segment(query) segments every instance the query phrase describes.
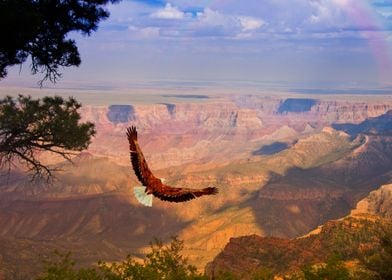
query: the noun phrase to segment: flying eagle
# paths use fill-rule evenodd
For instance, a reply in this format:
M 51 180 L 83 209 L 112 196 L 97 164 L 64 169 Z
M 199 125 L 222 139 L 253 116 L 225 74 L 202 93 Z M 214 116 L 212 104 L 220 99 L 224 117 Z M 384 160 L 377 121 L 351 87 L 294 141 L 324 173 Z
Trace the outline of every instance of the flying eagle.
M 132 126 L 127 129 L 127 136 L 129 141 L 131 162 L 136 176 L 143 186 L 135 187 L 134 192 L 136 197 L 139 202 L 147 206 L 152 206 L 152 195 L 162 200 L 172 202 L 183 202 L 205 195 L 213 195 L 218 193 L 218 189 L 215 187 L 209 187 L 202 189 L 176 188 L 166 185 L 158 178 L 153 175 L 149 168 L 137 141 L 137 134 L 136 127 Z

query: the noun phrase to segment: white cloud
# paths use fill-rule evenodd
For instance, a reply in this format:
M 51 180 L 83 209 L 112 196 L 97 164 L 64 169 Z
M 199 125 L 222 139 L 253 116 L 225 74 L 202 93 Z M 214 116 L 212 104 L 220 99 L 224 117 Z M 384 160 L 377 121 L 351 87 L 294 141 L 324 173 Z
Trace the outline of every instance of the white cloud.
M 213 25 L 226 25 L 230 24 L 231 19 L 223 14 L 217 11 L 213 10 L 209 8 L 205 8 L 203 12 L 199 12 L 197 13 L 197 17 L 198 21 L 204 24 Z
M 359 29 L 362 26 L 358 26 L 359 22 L 363 22 L 365 25 L 370 21 L 365 18 L 369 17 L 369 13 L 371 13 L 371 8 L 370 3 L 365 1 L 351 0 L 314 0 L 309 2 L 311 14 L 308 19 L 308 23 L 315 24 L 322 28 L 344 28 L 357 26 Z
M 334 5 L 339 6 L 344 8 L 352 6 L 352 4 L 353 4 L 351 0 L 331 0 L 331 1 Z
M 311 6 L 313 6 L 315 10 L 314 14 L 313 14 L 309 17 L 309 21 L 312 23 L 318 23 L 322 21 L 330 20 L 331 16 L 331 8 L 326 5 L 322 2 L 311 2 Z
M 313 8 L 313 12 L 310 16 L 308 21 L 313 24 L 325 24 L 329 25 L 334 24 L 338 24 L 341 20 L 342 9 L 346 6 L 347 0 L 322 0 L 318 1 L 311 1 L 309 5 Z
M 263 20 L 252 17 L 239 16 L 238 18 L 242 26 L 242 31 L 250 31 L 258 29 L 264 24 L 264 21 L 261 21 Z
M 181 19 L 185 18 L 186 14 L 177 7 L 176 7 L 169 3 L 167 3 L 164 8 L 158 10 L 150 15 L 152 18 L 163 19 Z
M 160 32 L 160 28 L 156 27 L 147 27 L 139 30 L 141 36 L 145 38 L 154 38 L 158 37 Z
M 234 14 L 225 14 L 215 10 L 209 8 L 205 8 L 203 12 L 197 13 L 195 25 L 198 29 L 205 32 L 198 32 L 199 35 L 213 36 L 215 31 L 215 35 L 236 38 L 248 38 L 252 37 L 251 31 L 257 30 L 263 26 L 265 22 L 259 18 L 248 16 L 242 16 Z
M 203 12 L 197 13 L 196 17 L 192 23 L 189 27 L 193 32 L 194 35 L 198 37 L 235 37 L 241 30 L 241 28 L 238 20 L 234 17 L 209 8 L 205 8 Z

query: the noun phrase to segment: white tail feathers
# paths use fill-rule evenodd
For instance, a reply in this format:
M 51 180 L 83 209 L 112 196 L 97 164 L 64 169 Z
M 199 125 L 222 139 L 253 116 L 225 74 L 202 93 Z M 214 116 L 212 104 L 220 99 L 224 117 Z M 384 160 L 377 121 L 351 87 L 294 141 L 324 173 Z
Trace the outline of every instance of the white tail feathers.
M 137 186 L 135 187 L 134 188 L 134 193 L 137 200 L 142 204 L 149 207 L 152 207 L 152 200 L 153 196 L 152 194 L 148 194 L 145 192 L 146 188 L 147 187 L 141 186 Z

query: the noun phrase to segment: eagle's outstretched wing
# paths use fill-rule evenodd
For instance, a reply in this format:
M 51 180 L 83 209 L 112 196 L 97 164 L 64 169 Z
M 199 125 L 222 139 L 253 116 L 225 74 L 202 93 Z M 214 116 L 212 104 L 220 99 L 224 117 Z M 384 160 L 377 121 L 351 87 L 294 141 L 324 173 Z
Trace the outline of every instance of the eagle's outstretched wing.
M 135 174 L 140 182 L 145 186 L 149 186 L 154 182 L 161 181 L 153 175 L 149 168 L 137 141 L 137 134 L 136 127 L 132 126 L 127 129 L 127 133 L 130 151 L 130 155 L 131 161 Z
M 177 188 L 171 187 L 166 185 L 162 185 L 162 187 L 153 191 L 153 195 L 164 201 L 177 202 L 182 202 L 194 199 L 203 195 L 213 195 L 218 193 L 218 189 L 215 187 L 209 187 L 202 189 Z
M 143 185 L 143 186 L 147 187 L 149 193 L 151 193 L 158 198 L 165 201 L 176 202 L 181 202 L 190 200 L 199 197 L 203 195 L 213 195 L 218 193 L 218 189 L 215 187 L 209 187 L 202 189 L 177 188 L 166 185 L 162 183 L 160 179 L 156 178 L 152 173 L 149 168 L 137 141 L 137 134 L 136 127 L 132 126 L 127 129 L 127 133 L 130 149 L 130 155 L 133 168 L 138 179 Z

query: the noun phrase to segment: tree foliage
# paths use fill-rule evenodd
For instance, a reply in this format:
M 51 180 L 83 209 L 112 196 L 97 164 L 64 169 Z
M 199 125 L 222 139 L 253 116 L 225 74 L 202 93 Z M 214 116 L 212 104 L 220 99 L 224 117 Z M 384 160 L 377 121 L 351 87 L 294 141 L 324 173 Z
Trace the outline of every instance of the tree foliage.
M 157 240 L 151 244 L 151 252 L 140 262 L 129 256 L 123 262 L 119 263 L 107 264 L 103 262 L 99 262 L 97 268 L 84 268 L 76 269 L 75 262 L 70 259 L 70 254 L 60 254 L 56 251 L 54 258 L 45 263 L 45 271 L 37 280 L 58 280 L 62 279 L 75 280 L 91 279 L 92 280 L 149 280 L 154 279 L 158 280 L 162 279 L 169 280 L 207 280 L 208 278 L 197 273 L 196 268 L 188 264 L 187 259 L 182 256 L 181 252 L 183 248 L 183 241 L 174 237 L 169 245 L 164 245 L 161 241 Z
M 24 96 L 20 95 L 18 98 L 6 97 L 0 101 L 0 166 L 11 168 L 16 159 L 25 164 L 33 175 L 33 178 L 40 177 L 45 177 L 49 179 L 55 169 L 43 164 L 39 157 L 39 153 L 47 151 L 57 154 L 67 160 L 71 160 L 74 151 L 80 151 L 87 148 L 90 143 L 92 137 L 95 133 L 94 125 L 90 122 L 80 123 L 80 115 L 78 110 L 82 105 L 72 98 L 65 100 L 61 97 L 45 97 L 42 99 L 33 99 L 29 96 Z
M 325 265 L 318 266 L 314 266 L 306 265 L 302 270 L 304 276 L 304 280 L 346 280 L 351 279 L 350 276 L 349 270 L 345 267 L 343 262 L 336 256 L 331 256 L 327 261 Z
M 102 279 L 99 274 L 97 270 L 93 268 L 81 268 L 77 269 L 75 266 L 75 261 L 70 258 L 70 253 L 63 254 L 55 250 L 50 261 L 44 261 L 45 273 L 41 276 L 35 279 L 38 280 L 65 280 L 63 279 L 72 280 L 97 280 Z
M 182 256 L 181 252 L 183 248 L 183 241 L 179 240 L 178 238 L 174 237 L 169 245 L 163 245 L 162 241 L 156 240 L 151 245 L 151 252 L 146 255 L 142 262 L 138 262 L 130 256 L 123 262 L 119 264 L 113 264 L 108 266 L 104 263 L 100 263 L 100 269 L 106 271 L 106 276 L 111 275 L 112 280 L 134 279 L 143 280 L 155 279 L 182 280 L 187 280 L 208 279 L 198 274 L 195 267 L 188 264 L 187 259 Z
M 371 255 L 363 258 L 363 263 L 365 267 L 375 275 L 374 278 L 377 279 L 392 279 L 392 236 L 387 234 L 381 238 L 381 244 L 382 246 L 380 251 L 375 252 Z
M 7 67 L 17 64 L 22 64 L 30 55 L 31 59 L 31 70 L 34 75 L 39 72 L 45 74 L 40 83 L 48 79 L 54 83 L 61 75 L 59 67 L 79 66 L 81 62 L 80 56 L 75 41 L 68 38 L 70 32 L 74 31 L 82 33 L 84 35 L 89 35 L 98 28 L 99 21 L 108 17 L 109 13 L 103 6 L 110 2 L 113 3 L 121 1 L 119 0 L 1 0 L 0 3 L 0 27 L 2 31 L 3 37 L 0 44 L 0 78 L 4 78 L 7 74 Z

